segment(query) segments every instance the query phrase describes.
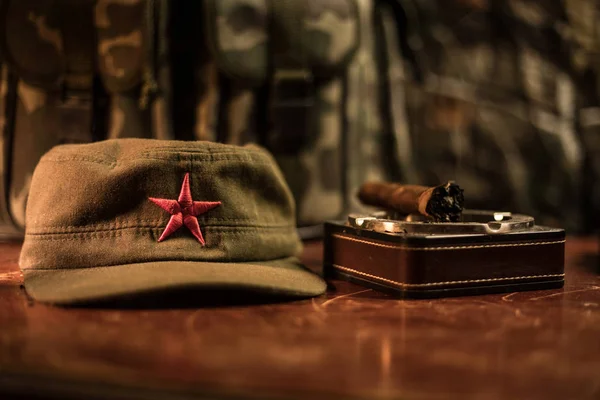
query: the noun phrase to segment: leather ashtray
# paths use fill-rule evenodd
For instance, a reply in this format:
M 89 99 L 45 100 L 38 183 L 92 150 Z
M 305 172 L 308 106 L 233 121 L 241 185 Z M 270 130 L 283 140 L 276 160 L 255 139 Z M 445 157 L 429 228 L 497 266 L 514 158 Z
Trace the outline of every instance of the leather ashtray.
M 324 270 L 326 278 L 346 280 L 402 298 L 424 298 L 560 288 L 564 285 L 564 256 L 565 230 L 535 225 L 534 217 L 494 211 L 465 210 L 459 222 L 439 223 L 430 221 L 419 215 L 397 218 L 393 215 L 382 213 L 370 215 L 350 215 L 347 221 L 325 222 L 324 253 Z

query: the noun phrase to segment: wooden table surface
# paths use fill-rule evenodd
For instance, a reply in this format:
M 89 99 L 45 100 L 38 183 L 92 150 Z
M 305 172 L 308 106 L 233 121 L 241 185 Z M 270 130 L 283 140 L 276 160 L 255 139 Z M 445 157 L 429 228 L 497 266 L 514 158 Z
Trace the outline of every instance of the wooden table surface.
M 447 399 L 600 399 L 600 280 L 598 243 L 592 238 L 568 238 L 564 289 L 432 300 L 395 300 L 367 289 L 344 282 L 332 282 L 332 288 L 323 297 L 287 303 L 256 305 L 200 305 L 172 308 L 60 308 L 34 303 L 25 294 L 17 264 L 20 244 L 0 244 L 0 399 L 16 393 L 64 399 L 220 398 L 283 399 L 358 398 Z M 321 267 L 321 244 L 308 243 L 303 260 L 315 269 Z

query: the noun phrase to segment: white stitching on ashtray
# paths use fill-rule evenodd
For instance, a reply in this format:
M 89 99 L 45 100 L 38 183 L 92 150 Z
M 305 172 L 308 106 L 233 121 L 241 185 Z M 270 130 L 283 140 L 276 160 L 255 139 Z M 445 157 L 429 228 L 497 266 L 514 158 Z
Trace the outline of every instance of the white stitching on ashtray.
M 565 274 L 557 274 L 535 275 L 512 277 L 495 278 L 483 279 L 467 280 L 455 281 L 435 282 L 420 284 L 414 284 L 399 282 L 374 275 L 362 272 L 335 264 L 333 264 L 333 267 L 339 269 L 378 280 L 394 284 L 403 287 L 419 287 L 438 286 L 454 284 L 473 283 L 493 282 L 497 281 L 516 280 L 543 278 L 558 278 L 563 277 L 564 279 Z
M 545 245 L 565 243 L 566 240 L 539 242 L 527 242 L 519 243 L 501 244 L 481 245 L 449 246 L 423 247 L 411 247 L 399 245 L 387 245 L 365 240 L 357 239 L 336 234 L 331 235 L 340 239 L 367 244 L 378 247 L 396 249 L 402 250 L 423 251 L 453 250 L 464 249 L 475 249 L 501 247 L 515 247 L 539 245 Z

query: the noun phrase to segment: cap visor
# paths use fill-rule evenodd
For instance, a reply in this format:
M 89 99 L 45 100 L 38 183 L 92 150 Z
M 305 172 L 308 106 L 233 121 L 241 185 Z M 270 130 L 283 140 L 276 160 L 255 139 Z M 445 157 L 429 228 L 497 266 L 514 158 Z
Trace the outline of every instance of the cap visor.
M 71 304 L 117 298 L 121 296 L 181 288 L 232 289 L 237 288 L 275 295 L 295 297 L 307 297 L 318 296 L 326 291 L 326 283 L 322 278 L 307 269 L 294 257 L 261 262 L 238 263 L 184 261 L 163 261 L 88 268 L 42 269 L 27 269 L 23 271 L 27 293 L 37 301 L 61 304 Z

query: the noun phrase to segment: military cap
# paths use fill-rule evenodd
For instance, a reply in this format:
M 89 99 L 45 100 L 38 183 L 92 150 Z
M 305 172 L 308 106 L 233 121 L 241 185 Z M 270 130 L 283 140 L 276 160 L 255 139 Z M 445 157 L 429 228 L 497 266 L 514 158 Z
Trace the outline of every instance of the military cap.
M 116 298 L 120 296 L 181 288 L 240 289 L 298 297 L 308 297 L 322 294 L 327 286 L 321 277 L 302 266 L 297 257 L 303 246 L 296 232 L 294 200 L 279 168 L 269 153 L 256 145 L 238 146 L 206 142 L 167 141 L 146 139 L 113 139 L 94 143 L 56 146 L 42 157 L 34 172 L 27 204 L 25 236 L 19 262 L 24 275 L 25 288 L 34 299 L 44 302 L 67 304 Z

